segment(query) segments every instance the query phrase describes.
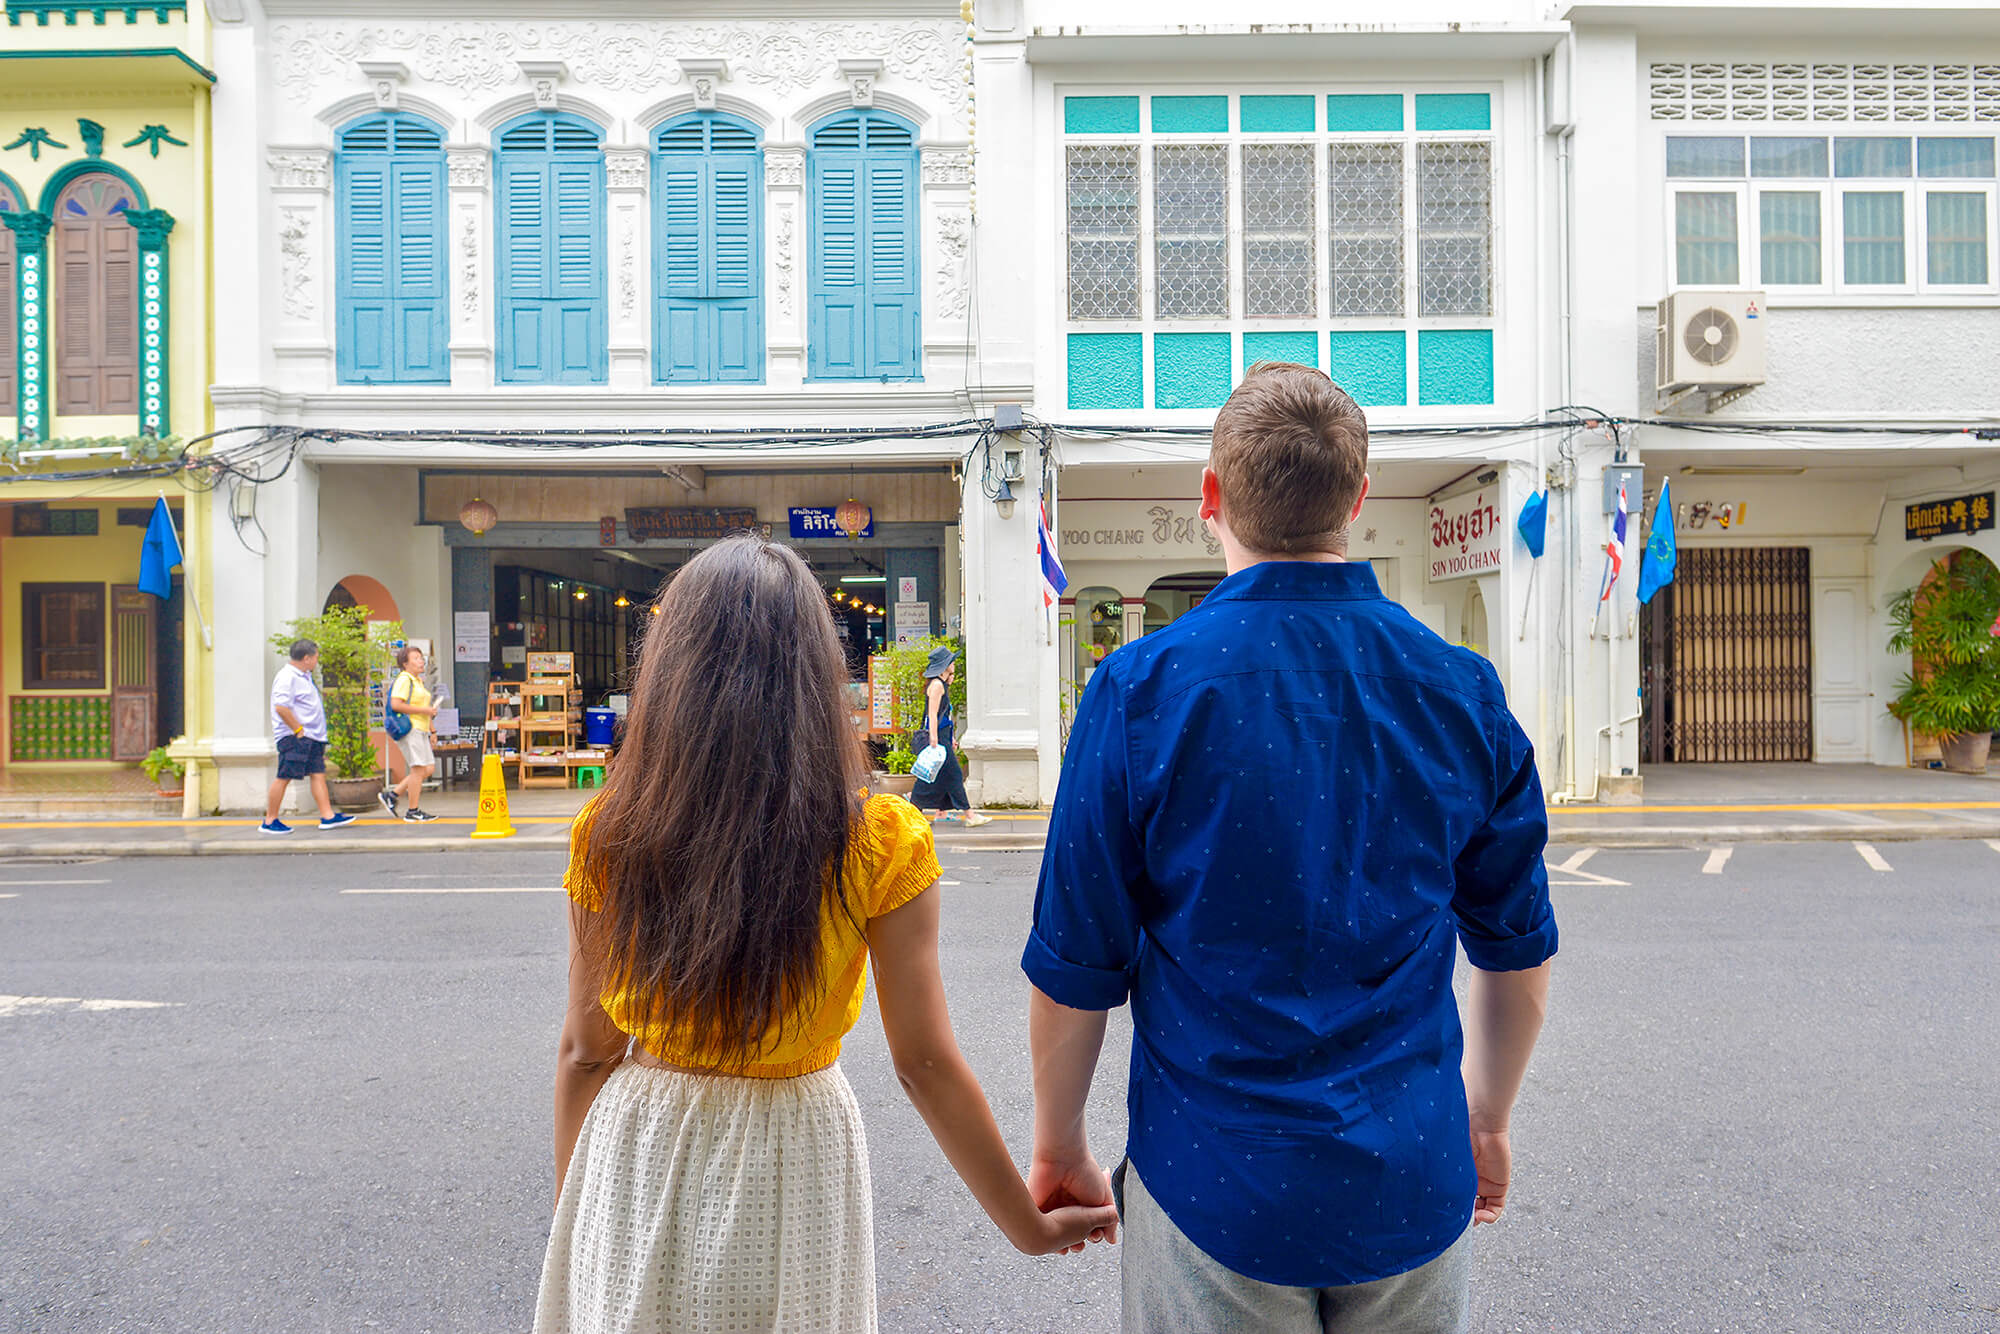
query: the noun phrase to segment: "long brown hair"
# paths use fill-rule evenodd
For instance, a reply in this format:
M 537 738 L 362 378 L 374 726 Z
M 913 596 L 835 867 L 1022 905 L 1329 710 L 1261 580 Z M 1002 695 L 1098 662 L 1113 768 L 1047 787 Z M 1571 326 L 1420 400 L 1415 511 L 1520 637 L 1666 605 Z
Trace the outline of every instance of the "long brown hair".
M 747 532 L 727 538 L 693 558 L 663 589 L 639 654 L 622 745 L 581 835 L 578 874 L 596 902 L 581 943 L 604 964 L 607 986 L 630 995 L 647 1030 L 683 1034 L 721 1069 L 751 1061 L 821 983 L 819 945 L 824 911 L 850 912 L 844 870 L 865 779 L 861 746 L 844 696 L 845 664 L 825 595 L 798 554 Z

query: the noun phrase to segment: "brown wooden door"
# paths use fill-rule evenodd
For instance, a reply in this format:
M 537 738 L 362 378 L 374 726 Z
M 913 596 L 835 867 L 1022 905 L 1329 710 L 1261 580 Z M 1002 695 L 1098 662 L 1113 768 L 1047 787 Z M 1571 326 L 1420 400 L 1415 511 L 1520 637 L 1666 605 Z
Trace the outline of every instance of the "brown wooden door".
M 111 680 L 112 692 L 112 759 L 122 761 L 139 761 L 157 744 L 156 733 L 158 679 L 155 630 L 156 598 L 132 586 L 115 586 L 112 591 L 113 643 Z
M 56 309 L 56 411 L 89 415 L 138 411 L 137 232 L 121 215 L 137 205 L 128 187 L 108 173 L 94 172 L 79 177 L 65 189 L 57 202 L 53 237 Z

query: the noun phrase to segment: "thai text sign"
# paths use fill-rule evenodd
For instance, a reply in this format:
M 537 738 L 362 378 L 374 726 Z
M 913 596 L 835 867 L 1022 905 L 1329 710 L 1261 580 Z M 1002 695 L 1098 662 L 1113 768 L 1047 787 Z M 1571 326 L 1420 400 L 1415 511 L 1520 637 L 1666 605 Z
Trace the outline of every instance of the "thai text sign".
M 625 512 L 626 526 L 632 539 L 640 541 L 655 540 L 718 539 L 740 530 L 757 527 L 756 511 L 751 508 L 628 508 Z
M 818 538 L 845 538 L 849 536 L 835 519 L 836 507 L 795 507 L 789 508 L 789 524 L 790 536 L 795 539 Z M 869 538 L 874 536 L 873 513 L 871 507 L 868 512 L 868 521 L 856 537 Z
M 1994 528 L 1995 492 L 1988 492 L 1905 506 L 1905 540 L 1926 540 L 1948 534 L 1974 534 Z
M 1058 551 L 1066 557 L 1072 554 L 1126 558 L 1139 558 L 1161 554 L 1220 555 L 1220 545 L 1191 504 L 1080 500 L 1063 503 L 1059 516 Z
M 1502 563 L 1506 530 L 1496 506 L 1498 492 L 1484 488 L 1432 503 L 1429 509 L 1430 537 L 1429 580 L 1439 581 L 1497 572 Z

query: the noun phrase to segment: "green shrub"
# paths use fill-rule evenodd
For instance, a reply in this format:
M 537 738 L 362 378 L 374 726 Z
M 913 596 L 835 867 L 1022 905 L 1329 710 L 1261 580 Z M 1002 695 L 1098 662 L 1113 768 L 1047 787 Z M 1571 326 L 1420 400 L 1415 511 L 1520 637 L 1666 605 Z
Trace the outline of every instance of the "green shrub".
M 1919 731 L 1944 739 L 2000 730 L 2000 640 L 1993 632 L 2000 609 L 2000 569 L 1978 552 L 1967 550 L 1949 562 L 1940 561 L 1929 581 L 1904 590 L 1890 602 L 1889 613 L 1894 632 L 1889 645 L 1892 651 L 1912 653 L 1917 669 L 1901 677 L 1898 696 L 1888 705 L 1890 713 Z
M 906 775 L 911 773 L 916 757 L 908 748 L 898 747 L 887 752 L 882 756 L 881 765 L 885 772 L 894 775 Z
M 318 615 L 291 620 L 270 640 L 282 660 L 295 640 L 310 639 L 319 646 L 320 686 L 328 722 L 327 764 L 332 777 L 368 777 L 379 772 L 379 755 L 368 735 L 378 721 L 370 716 L 368 685 L 370 669 L 388 670 L 392 662 L 392 643 L 403 638 L 401 621 L 370 622 L 367 606 L 330 607 Z
M 963 732 L 967 679 L 963 640 L 928 636 L 911 647 L 887 650 L 876 657 L 886 662 L 893 703 L 895 725 L 905 741 L 924 724 L 926 700 L 924 670 L 932 651 L 939 646 L 950 647 L 958 657 L 958 669 L 949 688 L 953 715 L 959 720 L 958 731 Z

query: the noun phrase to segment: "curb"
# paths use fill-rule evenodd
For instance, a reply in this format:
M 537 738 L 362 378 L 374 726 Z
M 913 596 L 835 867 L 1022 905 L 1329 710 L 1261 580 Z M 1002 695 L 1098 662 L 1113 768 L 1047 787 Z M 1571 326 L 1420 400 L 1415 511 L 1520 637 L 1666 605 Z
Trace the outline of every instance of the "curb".
M 1951 825 L 1887 824 L 1863 826 L 1615 826 L 1599 828 L 1570 827 L 1551 829 L 1549 845 L 1589 845 L 1603 847 L 1696 844 L 1707 846 L 1757 842 L 1896 842 L 1986 839 L 2000 837 L 2000 823 Z

